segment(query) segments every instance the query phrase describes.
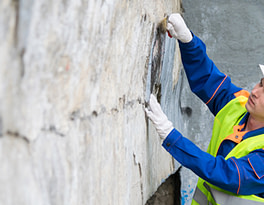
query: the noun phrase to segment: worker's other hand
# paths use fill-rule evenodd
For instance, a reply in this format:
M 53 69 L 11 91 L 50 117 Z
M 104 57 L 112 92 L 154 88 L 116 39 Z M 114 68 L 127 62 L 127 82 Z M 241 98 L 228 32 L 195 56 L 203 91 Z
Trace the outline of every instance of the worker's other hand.
M 184 43 L 189 43 L 192 39 L 193 38 L 191 33 L 184 21 L 182 17 L 179 13 L 173 13 L 175 14 L 171 14 L 168 18 L 167 27 L 167 29 L 171 36 L 179 40 Z
M 151 94 L 150 97 L 149 104 L 149 108 L 145 108 L 145 111 L 147 115 L 153 123 L 161 139 L 165 139 L 168 135 L 173 129 L 173 127 L 172 122 L 169 121 L 167 117 L 163 112 L 160 105 L 154 95 Z

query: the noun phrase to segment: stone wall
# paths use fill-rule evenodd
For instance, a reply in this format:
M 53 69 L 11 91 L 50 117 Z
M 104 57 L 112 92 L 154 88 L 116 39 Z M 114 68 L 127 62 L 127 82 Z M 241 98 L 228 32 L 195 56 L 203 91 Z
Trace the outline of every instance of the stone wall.
M 0 105 L 0 204 L 10 205 L 89 204 L 145 204 L 161 183 L 179 167 L 160 145 L 161 143 L 152 125 L 145 118 L 144 105 L 151 91 L 159 94 L 162 107 L 178 127 L 180 123 L 180 115 L 172 115 L 171 109 L 180 114 L 179 103 L 174 97 L 180 94 L 180 87 L 176 85 L 179 78 L 180 62 L 178 52 L 177 43 L 158 30 L 158 24 L 164 18 L 165 14 L 180 11 L 181 7 L 179 1 L 171 0 L 160 1 L 138 0 L 60 0 L 56 1 L 42 0 L 1 0 L 0 5 Z M 156 76 L 150 78 L 154 69 Z

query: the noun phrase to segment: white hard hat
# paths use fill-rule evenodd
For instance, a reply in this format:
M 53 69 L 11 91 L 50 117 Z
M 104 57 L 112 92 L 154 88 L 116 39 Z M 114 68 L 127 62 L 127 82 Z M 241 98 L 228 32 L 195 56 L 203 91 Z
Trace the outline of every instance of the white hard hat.
M 259 65 L 259 66 L 261 70 L 263 75 L 264 75 L 264 65 L 260 64 Z

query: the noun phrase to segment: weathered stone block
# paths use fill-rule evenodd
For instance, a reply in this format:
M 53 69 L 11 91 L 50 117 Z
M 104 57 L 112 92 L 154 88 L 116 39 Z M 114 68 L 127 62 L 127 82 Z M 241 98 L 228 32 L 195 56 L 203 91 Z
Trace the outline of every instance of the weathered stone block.
M 146 1 L 72 0 L 46 1 L 2 0 L 0 4 L 0 116 L 1 127 L 0 150 L 2 168 L 0 170 L 0 203 L 8 205 L 15 204 L 128 204 L 144 204 L 157 188 L 177 167 L 170 155 L 166 153 L 160 145 L 160 141 L 152 125 L 147 122 L 144 110 L 147 88 L 148 65 L 153 41 L 156 35 L 157 26 L 167 13 L 180 10 L 180 1 Z M 164 52 L 170 52 L 169 58 L 175 74 L 179 69 L 179 60 L 174 60 L 174 56 L 178 53 L 175 42 L 164 37 L 161 43 L 166 43 Z M 161 82 L 161 102 L 166 111 L 164 102 L 163 87 Z

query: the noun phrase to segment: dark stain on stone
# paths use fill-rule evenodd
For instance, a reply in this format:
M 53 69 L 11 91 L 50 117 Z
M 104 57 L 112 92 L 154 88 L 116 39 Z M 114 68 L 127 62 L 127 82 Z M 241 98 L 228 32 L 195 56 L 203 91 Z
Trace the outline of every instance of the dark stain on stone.
M 21 68 L 20 74 L 22 78 L 23 78 L 23 77 L 25 73 L 25 66 L 23 62 L 25 62 L 23 60 L 25 52 L 25 48 L 22 48 L 22 50 L 20 52 Z
M 160 82 L 161 68 L 161 56 L 162 42 L 161 35 L 159 31 L 157 31 L 156 35 L 155 44 L 154 42 L 153 52 L 151 64 L 151 92 L 152 94 L 155 88 L 156 87 L 154 87 L 157 82 L 159 83 Z
M 70 120 L 74 121 L 75 120 L 79 118 L 80 116 L 80 110 L 76 110 L 72 112 L 70 116 Z
M 124 108 L 126 101 L 126 96 L 124 94 L 123 96 L 119 98 L 119 103 L 124 106 L 122 107 Z
M 192 108 L 188 107 L 181 107 L 181 110 L 182 114 L 186 114 L 188 117 L 191 117 L 192 113 Z
M 139 169 L 140 183 L 141 197 L 143 203 L 144 197 L 143 185 L 142 178 L 142 170 L 141 165 L 138 161 L 137 163 L 135 152 L 134 154 L 133 152 L 134 164 L 138 166 Z
M 98 115 L 97 111 L 93 111 L 92 114 L 92 116 L 97 117 Z
M 116 108 L 112 108 L 111 111 L 112 114 L 114 115 L 118 113 L 120 111 Z
M 137 100 L 139 104 L 144 104 L 141 98 L 139 96 Z
M 145 22 L 147 19 L 147 15 L 145 14 L 144 13 L 141 17 L 141 23 Z
M 162 97 L 161 90 L 161 83 L 157 84 L 155 84 L 155 89 L 157 97 L 157 100 L 160 104 L 161 102 L 161 95 Z
M 151 72 L 150 93 L 152 93 L 157 96 L 157 99 L 160 104 L 161 94 L 161 89 L 162 85 L 160 80 L 161 76 L 162 67 L 163 65 L 163 61 L 165 50 L 165 42 L 166 36 L 165 34 L 161 32 L 159 25 L 156 29 L 155 35 L 153 36 L 154 38 L 154 43 L 152 49 L 152 56 L 150 56 L 151 60 Z
M 148 200 L 145 205 L 157 205 L 155 204 L 164 205 L 180 205 L 181 203 L 181 182 L 180 173 L 181 167 L 179 167 L 177 171 L 173 174 L 163 183 L 160 186 L 151 198 L 149 199 Z
M 144 19 L 145 22 L 147 18 L 147 15 L 145 14 L 143 19 Z
M 141 196 L 142 202 L 144 199 L 144 194 L 143 187 L 142 176 L 142 172 L 141 165 L 142 164 L 138 163 L 140 178 L 140 182 Z

